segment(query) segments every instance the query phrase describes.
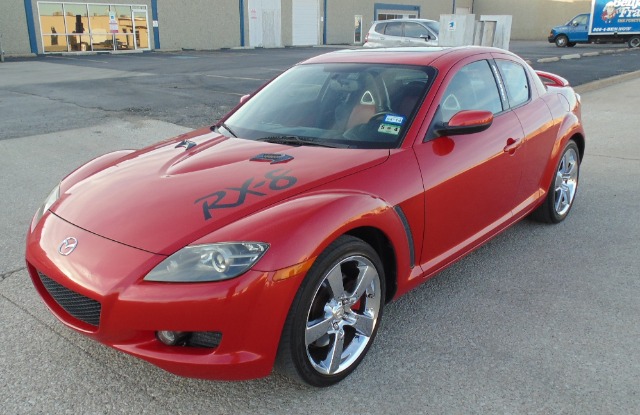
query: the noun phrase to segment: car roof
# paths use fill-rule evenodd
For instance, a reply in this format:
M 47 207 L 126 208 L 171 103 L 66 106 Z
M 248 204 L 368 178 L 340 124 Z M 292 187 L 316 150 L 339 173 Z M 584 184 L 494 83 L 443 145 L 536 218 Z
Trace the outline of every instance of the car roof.
M 405 18 L 401 19 L 391 19 L 374 21 L 374 23 L 378 23 L 397 22 L 433 22 L 438 23 L 438 21 L 433 20 L 429 19 L 409 18 Z
M 500 53 L 515 56 L 512 53 L 502 49 L 488 47 L 474 46 L 465 46 L 461 47 L 407 47 L 385 48 L 359 49 L 345 49 L 317 56 L 302 62 L 302 64 L 317 63 L 379 63 L 388 64 L 431 65 L 437 60 L 446 56 L 448 62 L 456 62 L 466 57 L 486 53 Z

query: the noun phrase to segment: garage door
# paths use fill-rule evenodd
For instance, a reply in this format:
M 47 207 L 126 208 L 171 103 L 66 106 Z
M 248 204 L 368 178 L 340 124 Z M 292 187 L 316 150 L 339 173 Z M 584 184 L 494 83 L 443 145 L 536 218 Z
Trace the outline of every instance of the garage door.
M 319 17 L 319 11 L 318 0 L 294 0 L 293 5 L 292 20 L 293 24 L 292 31 L 292 41 L 293 45 L 303 46 L 308 45 L 318 45 Z

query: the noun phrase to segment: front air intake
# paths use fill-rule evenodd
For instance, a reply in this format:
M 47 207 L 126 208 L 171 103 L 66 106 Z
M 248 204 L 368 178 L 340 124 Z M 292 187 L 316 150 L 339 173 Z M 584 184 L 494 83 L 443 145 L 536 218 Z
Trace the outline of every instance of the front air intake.
M 101 305 L 99 302 L 75 292 L 65 287 L 38 271 L 39 277 L 46 290 L 60 307 L 73 317 L 83 322 L 93 326 L 98 327 L 100 319 Z

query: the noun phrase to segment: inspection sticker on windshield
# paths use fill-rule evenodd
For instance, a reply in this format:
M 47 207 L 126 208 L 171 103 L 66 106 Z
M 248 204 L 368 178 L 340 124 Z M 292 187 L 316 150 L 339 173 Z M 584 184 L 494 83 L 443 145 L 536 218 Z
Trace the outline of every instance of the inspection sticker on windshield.
M 384 118 L 384 123 L 387 123 L 401 125 L 404 123 L 405 119 L 403 116 L 397 115 L 386 115 L 385 120 Z
M 398 135 L 400 131 L 401 127 L 402 126 L 392 124 L 388 124 L 384 123 L 379 126 L 378 131 L 380 133 L 396 135 Z

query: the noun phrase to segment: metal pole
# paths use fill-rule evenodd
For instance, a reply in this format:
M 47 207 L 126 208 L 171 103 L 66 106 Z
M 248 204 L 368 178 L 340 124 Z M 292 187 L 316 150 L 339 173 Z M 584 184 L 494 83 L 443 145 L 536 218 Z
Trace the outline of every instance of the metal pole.
M 452 9 L 452 14 L 455 14 L 456 10 L 456 0 L 453 0 Z
M 4 62 L 4 51 L 2 47 L 2 35 L 0 32 L 0 62 Z

